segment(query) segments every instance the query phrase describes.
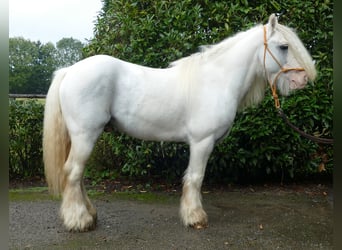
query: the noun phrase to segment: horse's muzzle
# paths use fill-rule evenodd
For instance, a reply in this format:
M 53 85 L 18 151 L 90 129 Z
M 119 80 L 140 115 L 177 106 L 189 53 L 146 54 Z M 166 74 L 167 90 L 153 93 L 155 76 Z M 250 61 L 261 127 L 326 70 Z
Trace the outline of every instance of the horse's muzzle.
M 302 71 L 295 70 L 287 72 L 289 81 L 290 81 L 290 89 L 292 90 L 299 89 L 303 89 L 306 85 L 308 81 L 308 77 L 305 71 Z

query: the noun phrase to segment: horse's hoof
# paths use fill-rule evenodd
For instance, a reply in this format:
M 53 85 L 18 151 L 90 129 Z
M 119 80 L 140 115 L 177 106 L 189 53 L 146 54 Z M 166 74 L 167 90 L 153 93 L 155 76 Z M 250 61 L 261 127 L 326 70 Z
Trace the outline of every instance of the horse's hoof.
M 95 218 L 88 214 L 87 216 L 83 216 L 81 221 L 81 219 L 80 219 L 76 221 L 74 220 L 75 221 L 68 220 L 70 221 L 64 219 L 64 224 L 66 228 L 69 232 L 75 232 L 73 233 L 80 232 L 86 232 L 94 230 L 96 227 L 97 221 L 97 217 L 95 217 Z
M 196 230 L 199 230 L 204 229 L 208 227 L 208 223 L 196 223 L 192 225 L 189 226 Z
M 91 231 L 95 230 L 96 226 L 96 220 L 93 224 L 89 224 L 89 225 L 83 227 L 79 227 L 69 228 L 69 230 L 68 231 L 72 233 L 79 233 Z
M 93 224 L 86 227 L 80 228 L 69 228 L 68 231 L 72 233 L 78 233 L 87 232 L 95 230 L 96 226 L 96 224 Z

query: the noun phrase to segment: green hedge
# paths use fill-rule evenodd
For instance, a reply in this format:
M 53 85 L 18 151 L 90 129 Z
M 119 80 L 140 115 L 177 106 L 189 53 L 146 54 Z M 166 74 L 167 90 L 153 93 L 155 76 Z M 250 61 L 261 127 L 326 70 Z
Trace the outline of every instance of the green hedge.
M 332 146 L 321 147 L 301 137 L 290 130 L 275 113 L 272 99 L 268 97 L 262 105 L 262 109 L 254 109 L 238 115 L 230 134 L 225 140 L 216 146 L 208 164 L 205 182 L 210 183 L 246 183 L 272 180 L 277 182 L 286 181 L 293 181 L 314 176 L 319 178 L 332 177 Z M 189 150 L 187 144 L 164 142 L 149 142 L 138 140 L 114 131 L 106 131 L 100 137 L 88 162 L 85 176 L 95 182 L 105 179 L 113 179 L 125 177 L 138 178 L 144 178 L 148 181 L 159 181 L 171 183 L 179 183 L 188 162 Z M 44 175 L 43 170 L 41 141 L 42 137 L 43 105 L 40 101 L 26 100 L 22 101 L 10 100 L 10 114 L 9 118 L 10 128 L 9 142 L 10 150 L 10 179 L 24 179 Z M 326 171 L 319 173 L 318 168 L 323 161 Z M 264 119 L 263 113 L 268 113 L 268 120 Z M 312 117 L 307 123 L 315 122 Z
M 29 178 L 43 175 L 42 146 L 42 136 L 43 114 L 44 107 L 41 102 L 34 100 L 16 100 L 10 99 L 9 102 L 9 175 L 10 179 L 20 178 L 18 179 Z
M 280 183 L 304 180 L 332 178 L 333 164 L 333 150 L 331 145 L 321 146 L 301 137 L 290 129 L 275 112 L 273 105 L 273 101 L 269 96 L 259 109 L 251 109 L 238 115 L 229 136 L 222 142 L 216 146 L 209 160 L 206 172 L 205 182 L 209 184 L 222 183 L 253 183 L 267 181 L 272 181 Z M 147 180 L 161 180 L 169 182 L 180 182 L 188 162 L 189 150 L 187 144 L 164 142 L 148 142 L 134 139 L 120 133 L 111 131 L 103 133 L 98 142 L 89 163 L 87 174 L 97 181 L 103 178 L 115 178 L 120 176 L 143 177 Z M 307 122 L 315 125 L 315 120 L 311 117 Z M 325 170 L 321 171 L 322 165 Z M 265 120 L 265 113 L 268 114 Z
M 156 67 L 165 67 L 172 61 L 196 52 L 199 45 L 215 43 L 241 30 L 245 30 L 257 23 L 265 23 L 270 14 L 284 9 L 288 12 L 280 18 L 280 23 L 295 28 L 316 62 L 318 74 L 315 84 L 281 100 L 282 107 L 293 123 L 308 133 L 318 134 L 324 137 L 333 137 L 333 106 L 332 102 L 333 90 L 332 42 L 333 32 L 332 24 L 333 10 L 333 2 L 328 0 L 323 1 L 305 1 L 293 0 L 280 3 L 274 0 L 256 1 L 199 1 L 191 0 L 169 1 L 103 0 L 104 6 L 95 25 L 94 38 L 84 50 L 85 57 L 96 54 L 109 54 L 131 62 Z M 328 176 L 331 180 L 333 169 L 333 149 L 331 145 L 318 145 L 301 137 L 284 124 L 276 113 L 268 91 L 265 100 L 259 107 L 248 109 L 238 115 L 229 136 L 220 144 L 216 146 L 208 164 L 205 181 L 210 183 L 225 182 L 245 182 L 269 180 L 281 181 L 296 180 L 316 176 L 320 178 Z M 116 132 L 105 132 L 101 136 L 88 163 L 86 175 L 96 181 L 105 178 L 116 178 L 123 175 L 132 177 L 159 178 L 169 181 L 179 181 L 186 167 L 188 158 L 188 147 L 184 144 L 148 142 L 136 140 Z M 22 176 L 38 173 L 42 174 L 41 151 L 41 137 L 42 108 L 39 103 L 11 101 L 10 109 L 10 174 Z M 35 119 L 31 115 L 36 111 Z M 31 119 L 26 123 L 27 116 Z
M 332 127 L 333 107 L 332 103 L 333 89 L 332 70 L 333 2 L 329 0 L 321 1 L 309 1 L 293 0 L 280 2 L 272 0 L 255 1 L 183 0 L 176 1 L 152 0 L 143 1 L 131 0 L 103 0 L 104 5 L 95 25 L 94 38 L 84 50 L 85 56 L 100 54 L 108 54 L 130 62 L 155 67 L 165 67 L 172 61 L 196 52 L 201 45 L 216 43 L 239 31 L 248 29 L 257 23 L 265 23 L 272 12 L 287 12 L 280 18 L 279 22 L 294 28 L 316 61 L 318 76 L 314 85 L 302 90 L 287 98 L 281 99 L 282 107 L 289 116 L 292 122 L 307 132 L 332 138 Z M 309 176 L 317 172 L 318 166 L 327 168 L 326 173 L 332 174 L 332 145 L 320 146 L 300 137 L 284 124 L 276 114 L 269 93 L 267 93 L 266 99 L 259 107 L 249 109 L 238 116 L 230 134 L 224 142 L 216 147 L 208 164 L 206 180 L 225 179 L 229 181 L 240 181 L 250 179 L 267 177 L 280 179 Z M 158 164 L 147 162 L 143 166 L 149 174 L 152 170 L 160 167 L 170 176 L 175 172 L 180 172 L 179 166 Z M 149 152 L 157 152 L 162 147 L 158 144 L 148 144 L 143 146 L 148 157 L 152 157 Z M 176 148 L 182 148 L 177 154 L 182 159 L 186 159 L 183 148 L 177 144 Z M 167 148 L 175 144 L 163 144 Z M 167 163 L 168 156 L 164 154 L 164 159 Z M 140 146 L 135 150 L 140 153 Z M 180 163 L 186 165 L 185 160 Z M 141 145 L 137 141 L 135 145 Z

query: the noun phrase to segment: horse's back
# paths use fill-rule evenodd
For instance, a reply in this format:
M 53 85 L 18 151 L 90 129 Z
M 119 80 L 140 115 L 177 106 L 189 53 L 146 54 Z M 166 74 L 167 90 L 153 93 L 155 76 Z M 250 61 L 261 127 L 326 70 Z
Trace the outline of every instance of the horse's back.
M 120 60 L 113 57 L 102 55 L 98 55 L 83 60 L 69 67 L 60 88 L 60 94 L 62 109 L 70 128 L 75 130 L 80 130 L 80 126 L 86 127 L 103 126 L 111 120 L 121 130 L 135 137 L 154 140 L 158 139 L 169 140 L 184 140 L 184 132 L 185 116 L 184 99 L 179 90 L 177 83 L 177 72 L 172 69 L 158 69 L 141 66 Z

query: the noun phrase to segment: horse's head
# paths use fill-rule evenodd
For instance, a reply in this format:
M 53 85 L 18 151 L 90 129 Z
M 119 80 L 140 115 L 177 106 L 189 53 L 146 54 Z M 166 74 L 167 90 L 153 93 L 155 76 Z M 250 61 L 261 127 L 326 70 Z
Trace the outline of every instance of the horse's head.
M 301 41 L 293 30 L 278 23 L 277 17 L 273 14 L 269 18 L 268 22 L 264 27 L 264 47 L 260 56 L 263 63 L 264 69 L 269 82 L 273 88 L 277 87 L 282 95 L 288 95 L 291 90 L 304 88 L 308 81 L 309 80 L 314 80 L 316 76 L 316 72 L 313 60 Z

